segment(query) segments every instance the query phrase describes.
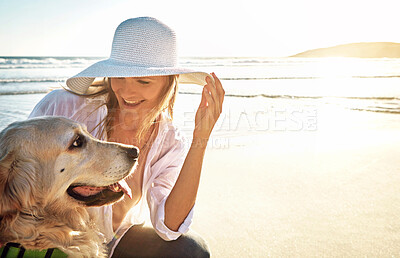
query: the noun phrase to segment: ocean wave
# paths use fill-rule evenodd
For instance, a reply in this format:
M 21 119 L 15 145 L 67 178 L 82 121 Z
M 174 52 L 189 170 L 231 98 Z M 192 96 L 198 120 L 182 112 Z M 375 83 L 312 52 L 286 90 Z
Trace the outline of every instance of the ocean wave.
M 0 69 L 13 69 L 36 68 L 61 68 L 68 67 L 66 68 L 75 67 L 79 67 L 86 66 L 99 60 L 104 59 L 99 57 L 0 57 Z
M 83 68 L 87 66 L 88 65 L 68 65 L 60 64 L 62 65 L 47 64 L 43 64 L 39 65 L 35 64 L 31 65 L 21 65 L 17 64 L 19 65 L 0 65 L 0 69 L 60 69 L 79 68 Z
M 383 97 L 379 96 L 373 97 L 356 97 L 334 96 L 313 96 L 291 95 L 280 95 L 258 94 L 250 95 L 238 94 L 225 94 L 225 96 L 236 97 L 254 98 L 255 97 L 272 98 L 277 99 L 275 98 L 284 99 L 329 99 L 360 100 L 366 100 L 371 101 L 375 100 L 382 101 L 400 101 L 400 97 Z
M 384 97 L 378 96 L 376 97 L 335 97 L 338 98 L 350 99 L 363 100 L 375 100 L 373 99 L 378 100 L 400 100 L 400 97 Z
M 371 108 L 349 108 L 352 110 L 363 111 L 370 112 L 381 113 L 396 114 L 400 114 L 400 109 L 394 110 L 396 109 L 387 109 Z
M 293 79 L 300 80 L 321 79 L 326 79 L 326 77 L 322 76 L 281 76 L 279 77 L 223 77 L 219 79 L 222 80 L 295 80 Z M 375 79 L 394 78 L 400 78 L 400 75 L 364 75 L 366 76 L 361 75 L 361 76 L 356 75 L 354 76 L 347 76 L 335 77 L 338 78 L 361 79 L 363 78 L 368 79 L 372 79 L 377 78 Z
M 335 96 L 323 96 L 325 95 L 317 96 L 294 95 L 282 94 L 244 94 L 226 93 L 225 96 L 228 97 L 251 98 L 255 98 L 259 97 L 263 98 L 282 99 L 332 99 L 363 100 L 374 101 L 372 100 L 385 101 L 400 101 L 400 97 L 384 97 L 380 96 L 372 97 L 373 96 L 357 97 Z M 188 91 L 181 91 L 180 89 L 179 94 L 185 94 L 202 95 L 201 90 L 200 92 Z
M 65 81 L 66 78 L 0 78 L 0 82 L 1 84 L 14 83 L 28 83 L 45 82 L 60 82 Z
M 0 91 L 0 96 L 9 95 L 18 95 L 35 94 L 41 94 L 49 92 L 49 90 L 47 89 L 44 89 L 40 90 L 29 90 L 13 91 Z
M 280 99 L 294 100 L 299 99 L 325 99 L 329 101 L 340 100 L 368 101 L 372 103 L 373 101 L 377 101 L 380 103 L 386 103 L 390 105 L 400 105 L 400 97 L 386 96 L 329 96 L 319 95 L 313 96 L 301 95 L 279 94 L 271 94 L 257 93 L 251 94 L 235 93 L 231 93 L 227 92 L 225 95 L 226 97 L 249 98 L 255 98 Z M 0 87 L 0 95 L 14 95 L 23 94 L 44 93 L 48 91 L 50 87 L 42 87 L 38 89 L 27 89 L 23 88 L 13 89 L 10 87 L 4 88 L 2 91 Z M 190 91 L 180 89 L 178 94 L 201 95 L 201 90 L 188 90 Z M 34 82 L 59 82 L 60 80 L 52 79 L 47 80 L 38 80 Z M 60 86 L 54 86 L 57 87 L 62 87 Z

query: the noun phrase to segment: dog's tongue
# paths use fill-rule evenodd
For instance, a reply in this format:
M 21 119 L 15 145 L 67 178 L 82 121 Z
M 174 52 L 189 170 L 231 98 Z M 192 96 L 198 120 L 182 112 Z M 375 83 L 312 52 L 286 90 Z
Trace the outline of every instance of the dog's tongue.
M 103 190 L 107 188 L 105 187 L 101 187 L 83 186 L 77 186 L 79 187 L 74 187 L 73 190 L 74 192 L 86 197 L 97 194 Z
M 107 187 L 111 190 L 115 192 L 120 192 L 121 190 L 126 194 L 128 195 L 131 200 L 132 198 L 132 193 L 130 188 L 126 182 L 124 181 L 126 180 L 122 180 L 118 182 Z
M 101 187 L 85 186 L 81 186 L 73 188 L 73 191 L 83 196 L 89 196 L 94 195 L 99 193 L 103 190 L 108 188 L 109 189 L 114 192 L 118 192 L 122 191 L 126 194 L 132 199 L 132 195 L 131 190 L 125 180 L 122 180 L 118 182 L 113 184 L 106 187 Z

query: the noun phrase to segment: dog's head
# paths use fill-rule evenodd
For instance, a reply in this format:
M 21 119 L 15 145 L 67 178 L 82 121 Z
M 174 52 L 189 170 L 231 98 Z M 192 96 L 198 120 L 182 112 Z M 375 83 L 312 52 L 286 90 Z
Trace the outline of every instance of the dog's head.
M 100 141 L 92 137 L 83 126 L 66 118 L 56 117 L 41 117 L 11 124 L 0 133 L 0 215 L 10 212 L 21 211 L 28 211 L 33 207 L 44 207 L 49 204 L 65 205 L 72 208 L 78 206 L 98 206 L 110 204 L 121 199 L 125 192 L 129 194 L 130 190 L 123 179 L 131 173 L 138 157 L 138 149 L 132 146 Z

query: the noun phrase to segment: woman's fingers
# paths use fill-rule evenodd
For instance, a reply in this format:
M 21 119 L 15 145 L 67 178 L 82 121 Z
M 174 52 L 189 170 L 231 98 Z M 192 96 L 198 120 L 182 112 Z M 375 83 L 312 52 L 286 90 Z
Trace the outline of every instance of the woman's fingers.
M 207 85 L 204 86 L 205 88 L 207 98 L 208 96 L 207 100 L 209 109 L 216 114 L 220 114 L 221 112 L 221 106 L 219 102 L 220 97 L 216 96 L 216 92 L 215 88 L 213 89 L 211 89 L 209 88 L 213 86 Z
M 202 93 L 202 98 L 201 103 L 198 110 L 196 114 L 195 123 L 195 129 L 197 132 L 197 134 L 201 135 L 206 138 L 210 136 L 209 135 L 215 123 L 214 114 L 213 110 L 215 105 L 213 100 L 207 88 L 205 86 Z
M 204 95 L 204 98 L 205 96 L 208 105 L 206 106 L 211 107 L 213 106 L 215 102 L 211 94 L 210 93 L 209 89 L 206 84 L 203 91 Z
M 202 93 L 202 96 L 201 101 L 199 107 L 200 108 L 206 107 L 207 105 L 206 97 L 205 97 L 208 92 L 207 93 L 205 88 L 204 86 Z
M 210 91 L 213 98 L 216 99 L 217 95 L 217 91 L 215 85 L 209 77 L 207 77 L 206 80 L 207 84 L 204 86 Z
M 215 73 L 210 74 L 213 76 L 215 82 L 215 86 L 217 93 L 218 91 L 219 101 L 221 109 L 222 111 L 222 105 L 224 98 L 225 94 L 225 90 L 223 89 L 222 84 L 220 80 L 215 74 Z
M 222 87 L 222 85 L 220 81 L 214 73 L 211 73 L 215 81 L 214 83 L 210 78 L 207 77 L 206 80 L 207 84 L 205 86 L 209 91 L 210 92 L 212 97 L 218 108 L 218 110 L 216 111 L 221 112 L 222 110 L 222 104 L 224 97 L 225 92 L 224 91 Z

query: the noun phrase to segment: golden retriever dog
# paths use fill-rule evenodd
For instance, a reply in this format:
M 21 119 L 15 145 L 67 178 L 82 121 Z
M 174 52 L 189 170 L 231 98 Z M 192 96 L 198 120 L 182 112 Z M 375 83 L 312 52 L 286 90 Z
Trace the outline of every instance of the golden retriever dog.
M 0 133 L 0 245 L 10 242 L 20 243 L 25 249 L 40 249 L 57 248 L 72 257 L 106 257 L 105 239 L 96 225 L 96 216 L 87 207 L 111 204 L 119 200 L 126 194 L 130 195 L 130 190 L 123 179 L 133 171 L 138 155 L 138 148 L 131 146 L 100 141 L 92 137 L 83 126 L 66 118 L 56 117 L 41 117 L 11 124 Z

